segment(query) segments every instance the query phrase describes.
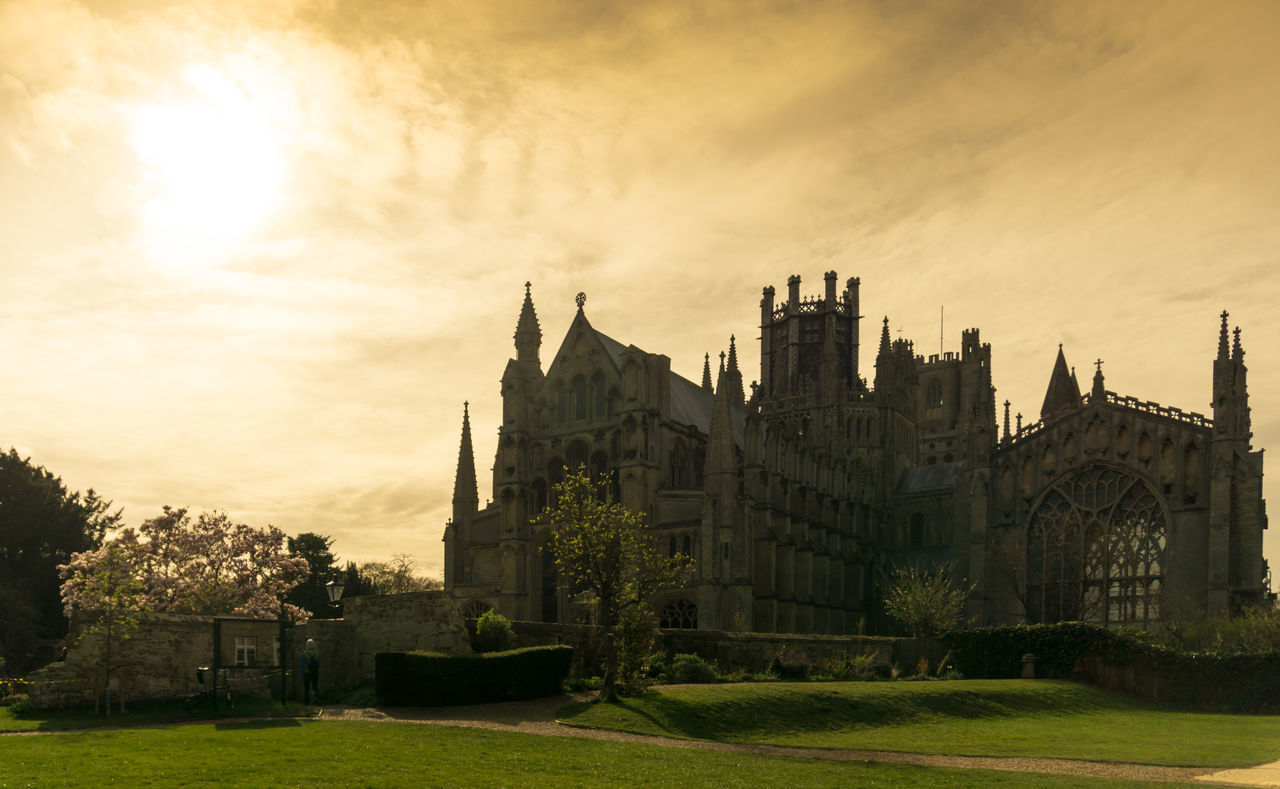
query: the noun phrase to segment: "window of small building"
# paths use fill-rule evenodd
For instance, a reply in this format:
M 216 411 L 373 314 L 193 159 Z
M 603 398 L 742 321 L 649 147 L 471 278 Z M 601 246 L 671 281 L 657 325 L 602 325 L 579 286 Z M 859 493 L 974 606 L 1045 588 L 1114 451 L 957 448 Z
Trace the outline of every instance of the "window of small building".
M 235 665 L 240 666 L 252 666 L 256 665 L 257 638 L 254 636 L 239 636 L 235 638 Z

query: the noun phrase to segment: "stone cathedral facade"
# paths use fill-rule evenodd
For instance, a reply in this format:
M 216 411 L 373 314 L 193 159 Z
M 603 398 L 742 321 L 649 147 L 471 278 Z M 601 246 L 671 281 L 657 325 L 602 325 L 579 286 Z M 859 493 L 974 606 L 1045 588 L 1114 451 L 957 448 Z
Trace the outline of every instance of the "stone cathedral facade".
M 805 297 L 798 276 L 790 277 L 784 300 L 766 286 L 761 303 L 759 379 L 745 388 L 734 337 L 714 376 L 709 356 L 698 384 L 671 372 L 669 358 L 614 340 L 588 322 L 582 293 L 570 329 L 544 370 L 539 323 L 528 284 L 516 327 L 515 350 L 502 376 L 503 413 L 493 471 L 491 503 L 480 509 L 468 414 L 465 407 L 452 517 L 445 530 L 445 587 L 470 616 L 492 607 L 512 619 L 567 622 L 572 612 L 534 521 L 566 467 L 611 475 L 617 499 L 646 518 L 660 551 L 693 557 L 696 577 L 687 588 L 669 590 L 653 602 L 664 627 L 799 633 L 885 632 L 893 627 L 881 610 L 880 591 L 887 573 L 902 565 L 948 568 L 956 582 L 972 585 L 968 612 L 979 624 L 1076 620 L 1144 626 L 1168 616 L 1223 613 L 1269 594 L 1269 574 L 1263 555 L 1262 453 L 1252 449 L 1244 350 L 1222 314 L 1217 358 L 1212 361 L 1212 417 L 1108 392 L 1099 361 L 1089 391 L 1083 394 L 1060 346 L 1038 422 L 1011 426 L 1007 401 L 998 426 L 991 348 L 974 328 L 962 331 L 960 352 L 919 357 L 908 340 L 891 340 L 886 317 L 866 376 L 860 358 L 859 279 L 839 283 L 830 271 L 821 294 Z

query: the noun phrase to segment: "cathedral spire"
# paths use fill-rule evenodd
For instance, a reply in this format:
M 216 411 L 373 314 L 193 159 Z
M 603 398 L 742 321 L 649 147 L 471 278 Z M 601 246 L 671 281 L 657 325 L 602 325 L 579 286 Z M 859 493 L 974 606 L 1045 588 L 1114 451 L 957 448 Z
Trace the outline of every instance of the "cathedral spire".
M 1003 429 L 1003 436 L 1002 440 L 1007 441 L 1010 439 L 1010 409 L 1011 403 L 1007 398 L 1004 402 Z
M 1220 360 L 1225 360 L 1229 358 L 1228 322 L 1229 313 L 1225 309 L 1221 314 L 1221 322 L 1217 358 Z
M 478 493 L 469 418 L 469 404 L 464 401 L 464 413 L 460 446 L 453 498 L 453 519 L 455 523 L 461 522 L 478 510 Z
M 704 366 L 702 380 L 702 388 L 708 392 L 714 392 L 711 376 L 709 361 L 709 353 L 706 353 L 704 357 Z
M 883 356 L 888 355 L 890 347 L 889 320 L 886 314 L 883 320 L 883 324 L 878 353 L 878 355 Z
M 726 372 L 728 383 L 731 404 L 740 407 L 745 406 L 745 400 L 742 376 L 738 366 L 735 337 L 731 334 Z
M 525 282 L 526 290 L 514 337 L 518 361 L 539 361 L 539 352 L 542 336 L 531 295 L 531 282 Z
M 1232 359 L 1240 363 L 1243 359 L 1244 353 L 1241 342 L 1241 330 L 1238 325 L 1233 332 L 1233 340 Z
M 1105 382 L 1101 367 L 1103 362 L 1100 358 L 1095 361 L 1096 369 L 1092 384 L 1090 400 L 1099 402 L 1105 400 Z
M 1079 404 L 1081 395 L 1073 374 L 1067 365 L 1061 343 L 1041 410 L 1042 419 L 1060 411 L 1071 408 Z

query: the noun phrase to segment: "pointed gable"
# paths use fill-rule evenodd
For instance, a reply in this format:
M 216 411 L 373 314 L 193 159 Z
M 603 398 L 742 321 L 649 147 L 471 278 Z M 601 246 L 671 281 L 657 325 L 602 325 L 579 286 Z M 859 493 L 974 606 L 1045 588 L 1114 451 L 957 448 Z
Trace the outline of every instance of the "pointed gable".
M 1081 394 L 1072 371 L 1067 365 L 1061 343 L 1042 406 L 1041 417 L 1043 419 L 1062 411 L 1079 406 L 1081 399 Z

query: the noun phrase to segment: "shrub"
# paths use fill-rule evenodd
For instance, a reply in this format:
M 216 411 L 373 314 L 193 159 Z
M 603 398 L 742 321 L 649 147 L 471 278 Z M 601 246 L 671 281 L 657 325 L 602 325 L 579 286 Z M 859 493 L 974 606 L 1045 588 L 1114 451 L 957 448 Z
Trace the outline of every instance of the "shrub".
M 645 661 L 647 667 L 645 673 L 648 678 L 656 680 L 662 678 L 668 673 L 669 667 L 669 663 L 666 653 L 658 652 L 648 656 Z
M 790 662 L 782 661 L 779 657 L 775 657 L 770 665 L 770 672 L 780 680 L 793 681 L 802 681 L 807 679 L 809 671 L 809 665 L 799 662 Z
M 573 650 L 566 646 L 546 646 L 483 654 L 459 655 L 419 652 L 378 653 L 375 657 L 376 694 L 382 703 L 390 705 L 446 705 L 479 703 L 534 698 L 558 694 L 569 671 Z
M 493 610 L 488 610 L 483 613 L 477 621 L 475 637 L 471 643 L 475 652 L 482 653 L 507 651 L 514 648 L 516 644 L 516 638 L 512 628 L 510 620 Z
M 652 647 L 657 631 L 657 620 L 651 609 L 643 605 L 636 605 L 624 611 L 615 629 L 615 644 L 618 660 L 618 679 L 620 691 L 625 695 L 641 695 L 646 691 L 645 674 L 645 657 Z
M 930 572 L 914 565 L 895 569 L 887 580 L 884 602 L 885 612 L 905 625 L 913 637 L 935 637 L 961 624 L 967 597 L 973 587 L 959 588 L 953 584 L 946 569 Z
M 677 654 L 665 676 L 666 681 L 673 684 L 700 684 L 713 683 L 717 681 L 717 676 L 715 670 L 699 656 L 692 654 Z
M 30 698 L 28 694 L 14 694 L 6 697 L 3 701 L 4 705 L 8 706 L 11 711 L 14 715 L 22 715 L 26 713 L 31 709 L 30 702 Z

